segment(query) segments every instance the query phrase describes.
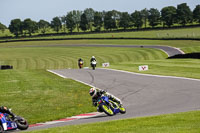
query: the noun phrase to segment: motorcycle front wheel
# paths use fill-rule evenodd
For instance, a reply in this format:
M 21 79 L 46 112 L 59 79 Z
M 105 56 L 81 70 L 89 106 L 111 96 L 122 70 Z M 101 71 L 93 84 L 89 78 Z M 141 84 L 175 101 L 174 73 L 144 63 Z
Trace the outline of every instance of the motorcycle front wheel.
M 25 118 L 19 117 L 18 117 L 16 121 L 15 121 L 17 125 L 17 128 L 21 130 L 25 130 L 28 129 L 29 125 L 27 121 L 28 120 L 23 119 Z
M 106 105 L 102 104 L 101 106 L 100 104 L 102 111 L 103 109 L 103 113 L 104 111 L 107 115 L 112 116 L 114 115 L 113 110 L 112 112 L 111 108 L 107 107 Z

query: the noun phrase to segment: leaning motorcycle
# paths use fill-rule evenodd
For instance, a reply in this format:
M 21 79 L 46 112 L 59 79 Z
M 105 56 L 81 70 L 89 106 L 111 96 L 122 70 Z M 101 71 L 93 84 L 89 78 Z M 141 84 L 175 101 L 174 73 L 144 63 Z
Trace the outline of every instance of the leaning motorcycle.
M 17 116 L 14 118 L 10 117 L 7 113 L 1 113 L 0 111 L 0 133 L 3 133 L 10 130 L 15 130 L 17 129 L 24 130 L 28 129 L 29 125 L 26 119 L 22 118 L 24 117 Z
M 91 66 L 94 71 L 97 63 L 94 59 L 91 63 Z
M 122 113 L 122 114 L 126 113 L 126 109 L 121 105 L 111 100 L 106 96 L 102 96 L 98 101 L 98 107 L 100 112 L 103 112 L 110 116 L 112 116 L 118 113 Z

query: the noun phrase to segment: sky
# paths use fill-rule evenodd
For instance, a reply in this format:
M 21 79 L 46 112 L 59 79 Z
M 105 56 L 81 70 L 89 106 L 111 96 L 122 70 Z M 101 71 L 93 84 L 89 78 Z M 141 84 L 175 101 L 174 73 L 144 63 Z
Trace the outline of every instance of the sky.
M 31 18 L 33 20 L 38 22 L 41 18 L 49 22 L 51 22 L 52 18 L 58 16 L 62 16 L 67 14 L 67 12 L 74 10 L 80 10 L 82 11 L 87 8 L 92 8 L 97 11 L 104 11 L 117 10 L 121 12 L 127 12 L 132 13 L 136 10 L 141 10 L 147 8 L 147 9 L 154 8 L 160 10 L 164 7 L 169 6 L 173 6 L 177 7 L 178 4 L 185 3 L 193 10 L 196 6 L 196 5 L 200 5 L 200 0 L 0 0 L 0 22 L 5 25 L 7 26 L 9 25 L 11 20 L 13 19 L 20 18 L 22 21 L 27 18 Z

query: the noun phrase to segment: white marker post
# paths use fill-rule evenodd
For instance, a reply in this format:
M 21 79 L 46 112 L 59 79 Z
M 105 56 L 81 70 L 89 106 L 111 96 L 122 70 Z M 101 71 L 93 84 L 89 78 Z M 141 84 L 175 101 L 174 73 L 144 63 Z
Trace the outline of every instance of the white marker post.
M 144 66 L 139 66 L 139 71 L 147 71 L 148 69 L 148 65 L 142 65 Z
M 111 65 L 108 63 L 102 63 L 102 67 L 109 67 Z

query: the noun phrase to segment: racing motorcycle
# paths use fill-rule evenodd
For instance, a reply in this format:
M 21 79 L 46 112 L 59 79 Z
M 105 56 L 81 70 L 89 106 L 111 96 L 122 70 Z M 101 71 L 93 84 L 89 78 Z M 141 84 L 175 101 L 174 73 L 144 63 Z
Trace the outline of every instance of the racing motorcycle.
M 106 96 L 101 96 L 103 97 L 99 97 L 101 98 L 99 99 L 97 104 L 100 112 L 103 112 L 110 116 L 112 116 L 118 113 L 122 113 L 122 114 L 126 113 L 126 109 L 121 105 L 111 100 Z
M 83 67 L 83 61 L 80 61 L 79 64 L 79 69 L 82 69 Z
M 26 121 L 23 117 L 17 116 L 14 118 L 10 117 L 7 113 L 1 113 L 0 111 L 0 133 L 5 133 L 6 131 L 20 129 L 20 130 L 24 130 L 28 129 L 29 126 L 27 120 Z
M 97 63 L 94 59 L 91 63 L 91 66 L 94 71 Z

